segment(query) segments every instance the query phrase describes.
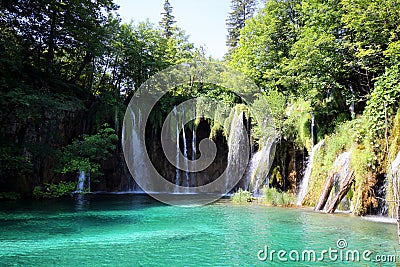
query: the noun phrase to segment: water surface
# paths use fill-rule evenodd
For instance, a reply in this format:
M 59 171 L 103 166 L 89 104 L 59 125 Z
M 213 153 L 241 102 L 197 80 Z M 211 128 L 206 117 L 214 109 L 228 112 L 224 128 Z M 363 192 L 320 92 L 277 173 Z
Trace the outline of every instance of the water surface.
M 260 261 L 258 256 L 265 256 L 259 250 L 284 250 L 288 253 L 292 250 L 298 250 L 301 256 L 302 250 L 314 250 L 318 253 L 329 248 L 344 252 L 348 250 L 372 251 L 371 260 L 377 255 L 395 255 L 399 247 L 396 242 L 397 234 L 395 225 L 368 221 L 350 215 L 340 214 L 331 215 L 316 213 L 306 209 L 280 208 L 252 205 L 234 205 L 225 200 L 206 206 L 187 208 L 164 205 L 144 195 L 88 195 L 62 200 L 0 202 L 0 266 L 169 266 L 358 266 L 394 266 L 395 263 L 360 262 L 330 261 L 327 256 L 320 262 L 295 261 L 280 262 L 275 253 L 273 260 Z M 348 244 L 345 248 L 339 249 L 336 242 L 340 239 Z

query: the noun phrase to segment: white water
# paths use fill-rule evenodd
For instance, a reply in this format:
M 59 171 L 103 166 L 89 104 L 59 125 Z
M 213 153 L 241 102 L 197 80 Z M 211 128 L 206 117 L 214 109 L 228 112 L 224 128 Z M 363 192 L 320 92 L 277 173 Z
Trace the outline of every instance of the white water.
M 391 162 L 389 173 L 391 183 L 392 181 L 392 187 L 395 189 L 396 187 L 398 192 L 399 188 L 400 178 L 400 150 L 392 164 Z M 394 190 L 394 195 L 395 201 L 397 200 L 396 191 L 396 190 Z M 393 215 L 396 216 L 396 215 L 397 214 Z
M 252 156 L 248 173 L 246 177 L 246 182 L 248 185 L 248 189 L 255 195 L 260 195 L 260 188 L 264 185 L 269 185 L 269 180 L 268 176 L 271 166 L 273 162 L 273 157 L 270 155 L 274 155 L 271 150 L 275 149 L 275 138 L 268 138 L 262 145 L 261 149 Z
M 131 108 L 129 108 L 132 120 L 132 149 L 134 150 L 129 152 L 131 157 L 127 160 L 131 161 L 130 164 L 133 168 L 133 177 L 138 178 L 144 179 L 147 175 L 147 170 L 144 157 L 146 150 L 139 137 L 139 128 L 144 127 L 142 124 L 142 118 L 140 110 L 137 115 L 136 115 Z M 143 192 L 131 178 L 127 183 L 126 190 L 128 192 Z M 124 136 L 123 139 L 124 141 Z
M 179 144 L 179 122 L 177 118 L 176 123 L 176 166 L 179 166 L 179 155 L 180 151 Z M 179 175 L 179 168 L 176 168 L 175 179 L 175 187 L 174 191 L 175 193 L 179 192 L 179 182 L 180 184 Z M 173 111 L 175 116 L 177 116 L 177 109 L 175 105 Z
M 241 153 L 244 148 L 248 146 L 246 140 L 247 135 L 246 131 L 244 127 L 243 120 L 244 112 L 242 111 L 238 116 L 235 111 L 232 119 L 228 141 L 228 145 L 229 149 L 228 156 L 227 170 L 225 184 L 225 191 L 228 193 L 234 185 L 230 182 L 236 179 L 231 179 L 231 177 L 236 177 L 239 175 L 240 171 L 244 164 L 242 156 L 241 158 Z
M 308 159 L 306 170 L 305 170 L 303 179 L 300 184 L 299 189 L 297 200 L 297 205 L 299 205 L 300 206 L 302 202 L 308 191 L 310 178 L 311 176 L 315 153 L 319 150 L 324 143 L 324 140 L 321 140 L 318 144 L 313 147 Z
M 196 136 L 196 129 L 194 122 L 195 123 L 193 120 L 192 137 L 192 155 L 191 159 L 194 163 L 196 159 L 196 151 L 197 153 L 196 146 L 197 139 Z M 192 177 L 191 176 L 192 181 L 192 185 L 195 186 L 196 179 L 196 175 L 194 171 L 191 175 Z M 196 117 L 196 107 L 194 107 L 194 117 Z
M 185 128 L 184 124 L 182 122 L 182 128 L 183 144 L 184 152 L 183 150 L 184 158 L 184 162 L 185 178 L 185 182 L 184 186 L 186 187 L 185 190 L 186 191 L 188 192 L 190 188 L 188 187 L 190 186 L 189 181 L 188 163 L 187 145 L 187 141 L 186 137 Z M 183 114 L 184 116 L 184 113 Z
M 78 182 L 77 187 L 75 192 L 78 193 L 83 193 L 85 190 L 86 175 L 84 171 L 80 171 L 79 174 L 78 178 Z

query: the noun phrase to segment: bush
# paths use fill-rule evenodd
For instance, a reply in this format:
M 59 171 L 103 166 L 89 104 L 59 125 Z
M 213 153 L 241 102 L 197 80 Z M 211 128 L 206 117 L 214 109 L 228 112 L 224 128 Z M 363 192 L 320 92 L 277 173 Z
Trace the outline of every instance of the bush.
M 232 195 L 231 200 L 234 203 L 239 204 L 248 203 L 252 202 L 253 198 L 252 194 L 251 192 L 240 189 L 237 192 Z
M 116 147 L 115 144 L 118 139 L 114 129 L 109 128 L 108 124 L 104 124 L 97 134 L 91 135 L 84 135 L 82 140 L 75 140 L 69 145 L 63 148 L 62 152 L 61 163 L 64 166 L 58 171 L 65 174 L 69 172 L 74 173 L 78 171 L 85 171 L 86 173 L 90 173 L 91 177 L 96 177 L 102 175 L 100 168 L 100 162 L 107 159 L 114 151 Z
M 76 187 L 76 183 L 74 182 L 61 182 L 58 184 L 45 184 L 44 186 L 40 187 L 41 186 L 36 186 L 33 191 L 33 195 L 34 197 L 39 199 L 44 198 L 56 198 L 65 196 L 69 195 L 74 191 Z
M 264 186 L 261 190 L 262 195 L 258 201 L 262 204 L 266 204 L 276 206 L 291 206 L 294 204 L 295 200 L 295 196 L 286 192 L 280 192 L 275 188 L 268 188 L 268 186 Z
M 20 199 L 20 197 L 21 197 L 19 193 L 13 192 L 0 192 L 0 200 L 3 199 L 9 200 L 13 200 Z

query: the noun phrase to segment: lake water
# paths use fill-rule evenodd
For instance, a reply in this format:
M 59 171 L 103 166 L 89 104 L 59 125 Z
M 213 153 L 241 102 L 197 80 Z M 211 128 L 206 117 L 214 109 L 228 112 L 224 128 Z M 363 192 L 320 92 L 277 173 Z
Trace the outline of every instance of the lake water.
M 307 209 L 281 208 L 251 205 L 235 205 L 224 200 L 205 206 L 187 208 L 164 205 L 145 195 L 87 195 L 63 200 L 24 201 L 0 202 L 0 266 L 252 266 L 395 266 L 394 259 L 399 262 L 396 225 L 367 221 L 360 218 L 345 214 L 330 215 L 317 213 Z M 350 256 L 356 249 L 361 259 Z M 278 259 L 278 250 L 283 250 Z M 376 262 L 377 259 L 387 263 Z

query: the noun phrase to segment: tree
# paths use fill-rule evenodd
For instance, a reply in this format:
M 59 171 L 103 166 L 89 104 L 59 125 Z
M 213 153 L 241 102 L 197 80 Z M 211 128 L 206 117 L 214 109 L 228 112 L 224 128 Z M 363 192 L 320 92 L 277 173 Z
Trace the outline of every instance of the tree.
M 173 25 L 176 21 L 175 22 L 174 17 L 172 14 L 173 7 L 172 6 L 169 1 L 170 0 L 165 0 L 164 5 L 164 12 L 161 13 L 162 17 L 163 16 L 160 22 L 160 25 L 161 27 L 164 31 L 165 37 L 170 38 L 173 34 L 174 29 Z
M 235 48 L 238 44 L 238 42 L 240 35 L 240 31 L 245 25 L 245 21 L 253 16 L 254 12 L 255 12 L 256 0 L 231 0 L 231 6 L 232 10 L 229 14 L 227 21 L 228 35 L 226 45 L 231 49 Z

